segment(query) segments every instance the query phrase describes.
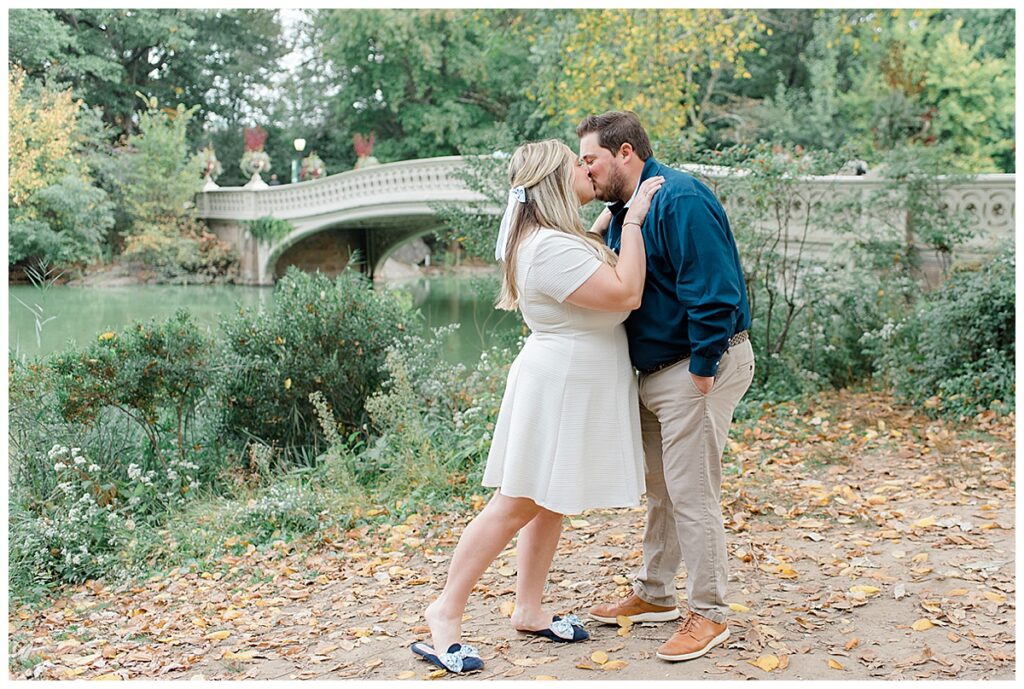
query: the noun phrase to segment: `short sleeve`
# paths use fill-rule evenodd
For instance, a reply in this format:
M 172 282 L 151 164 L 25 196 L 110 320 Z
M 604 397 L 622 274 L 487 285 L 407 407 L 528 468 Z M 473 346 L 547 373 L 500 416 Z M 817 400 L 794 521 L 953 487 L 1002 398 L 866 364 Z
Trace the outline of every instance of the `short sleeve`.
M 555 231 L 546 231 L 538 240 L 529 277 L 531 287 L 561 303 L 601 267 L 602 261 L 595 254 L 595 250 L 582 240 L 566 233 Z

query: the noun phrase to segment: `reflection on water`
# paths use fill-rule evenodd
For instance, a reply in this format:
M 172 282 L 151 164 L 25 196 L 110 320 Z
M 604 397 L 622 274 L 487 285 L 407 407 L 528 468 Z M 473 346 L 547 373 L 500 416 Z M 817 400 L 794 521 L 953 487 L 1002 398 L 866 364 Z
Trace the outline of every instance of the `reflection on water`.
M 273 301 L 273 288 L 267 287 L 233 286 L 201 286 L 53 287 L 44 292 L 30 286 L 9 286 L 8 315 L 10 357 L 31 358 L 76 345 L 82 346 L 91 342 L 102 332 L 120 330 L 135 320 L 162 319 L 169 317 L 179 308 L 186 308 L 198 323 L 205 325 L 210 332 L 216 333 L 220 316 L 233 312 L 237 305 L 247 309 L 265 308 Z M 426 326 L 432 328 L 458 322 L 461 327 L 446 341 L 445 352 L 449 359 L 471 364 L 477 360 L 481 351 L 493 343 L 510 341 L 519 330 L 521 321 L 517 315 L 493 309 L 498 283 L 495 277 L 443 277 L 422 278 L 409 282 L 375 287 L 409 291 L 414 305 L 422 311 Z M 36 315 L 43 322 L 38 344 L 36 337 Z

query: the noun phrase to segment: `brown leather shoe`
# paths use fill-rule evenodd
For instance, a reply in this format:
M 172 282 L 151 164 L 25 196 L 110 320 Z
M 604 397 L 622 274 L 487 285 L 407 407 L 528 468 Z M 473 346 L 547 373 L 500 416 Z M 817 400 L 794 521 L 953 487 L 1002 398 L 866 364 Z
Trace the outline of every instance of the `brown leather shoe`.
M 727 625 L 723 623 L 717 623 L 696 613 L 691 612 L 686 620 L 677 632 L 663 645 L 659 648 L 656 655 L 660 659 L 673 662 L 689 660 L 702 656 L 715 646 L 724 642 L 729 636 L 729 631 Z
M 601 604 L 590 609 L 589 617 L 597 621 L 608 624 L 617 624 L 617 618 L 621 616 L 627 617 L 632 623 L 647 622 L 661 622 L 670 621 L 680 618 L 680 613 L 677 607 L 667 607 L 652 605 L 634 594 L 615 603 Z

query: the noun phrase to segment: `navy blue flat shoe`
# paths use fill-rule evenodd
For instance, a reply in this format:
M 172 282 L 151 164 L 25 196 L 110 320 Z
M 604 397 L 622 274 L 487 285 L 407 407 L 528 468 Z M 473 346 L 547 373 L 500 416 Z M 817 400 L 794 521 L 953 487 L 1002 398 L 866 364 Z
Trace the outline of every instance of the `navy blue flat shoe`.
M 576 616 L 571 614 L 564 617 L 554 616 L 548 628 L 539 630 L 521 630 L 522 633 L 543 637 L 558 642 L 577 642 L 584 641 L 590 638 L 588 632 L 583 628 L 581 620 Z
M 482 669 L 484 664 L 476 648 L 467 644 L 452 644 L 449 648 L 447 653 L 439 654 L 430 646 L 422 642 L 414 642 L 410 648 L 414 653 L 439 668 L 458 674 L 472 672 Z

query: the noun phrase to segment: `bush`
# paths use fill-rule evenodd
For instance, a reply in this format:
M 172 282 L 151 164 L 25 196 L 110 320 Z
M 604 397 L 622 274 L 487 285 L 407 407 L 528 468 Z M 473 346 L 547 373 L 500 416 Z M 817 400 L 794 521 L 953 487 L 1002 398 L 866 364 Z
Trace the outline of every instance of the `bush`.
M 354 271 L 346 271 L 333 280 L 321 274 L 305 274 L 292 266 L 277 284 L 273 305 L 269 310 L 255 313 L 242 312 L 221 321 L 225 337 L 225 359 L 231 374 L 224 376 L 220 392 L 226 425 L 240 435 L 251 436 L 292 454 L 309 447 L 316 455 L 323 450 L 323 439 L 309 395 L 320 390 L 346 431 L 360 430 L 367 419 L 363 406 L 367 397 L 377 390 L 385 376 L 381 369 L 387 349 L 404 333 L 417 326 L 418 314 L 401 298 L 403 293 L 372 289 L 370 281 Z
M 980 269 L 958 271 L 938 289 L 927 295 L 917 309 L 902 320 L 888 323 L 869 337 L 880 351 L 879 370 L 892 384 L 897 395 L 910 403 L 922 405 L 931 412 L 951 416 L 970 416 L 989 408 L 1005 412 L 1013 409 L 1015 394 L 1015 262 L 1012 248 Z
M 196 439 L 192 431 L 198 408 L 214 378 L 216 365 L 214 342 L 196 326 L 186 310 L 181 309 L 168 321 L 136 322 L 119 333 L 107 332 L 98 336 L 98 341 L 83 351 L 63 353 L 52 358 L 50 365 L 54 373 L 54 401 L 63 421 L 88 427 L 97 425 L 113 411 L 131 421 L 148 441 L 139 459 L 144 465 L 138 476 L 127 476 L 135 486 L 143 471 L 157 467 L 166 473 L 165 502 L 170 502 L 198 486 L 196 472 L 201 468 L 191 460 L 196 450 Z

